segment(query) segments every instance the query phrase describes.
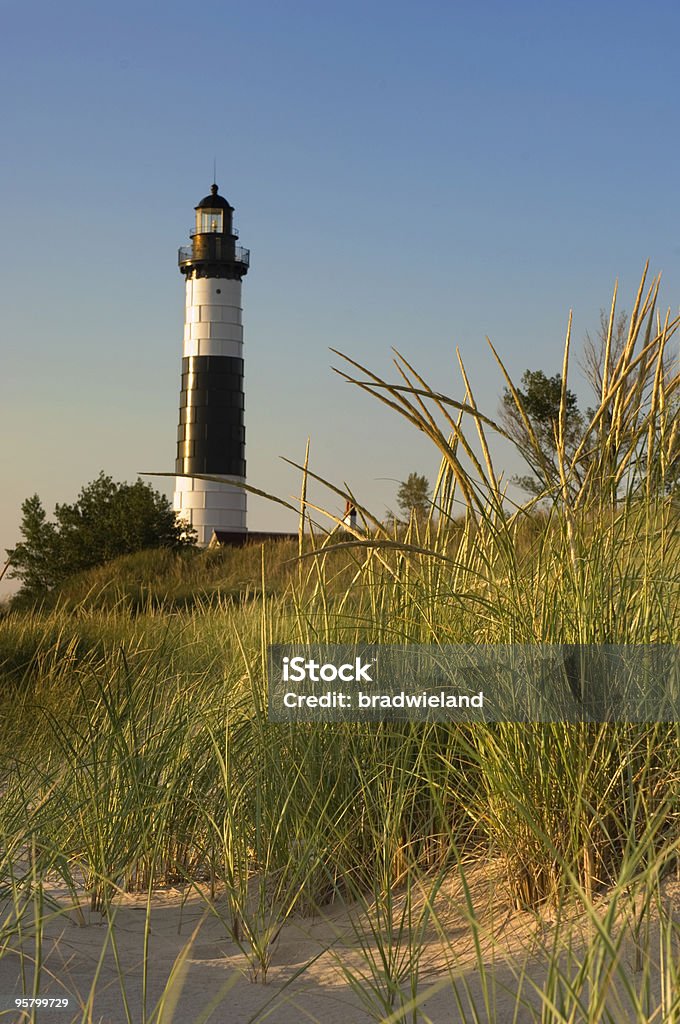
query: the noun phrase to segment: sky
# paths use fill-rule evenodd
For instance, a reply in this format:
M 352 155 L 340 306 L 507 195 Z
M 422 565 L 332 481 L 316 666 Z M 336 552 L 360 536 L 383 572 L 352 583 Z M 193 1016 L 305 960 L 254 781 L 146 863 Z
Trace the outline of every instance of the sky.
M 392 346 L 404 354 L 433 386 L 460 400 L 462 393 L 455 352 L 459 348 L 480 408 L 495 416 L 503 383 L 485 339 L 489 337 L 515 377 L 528 368 L 559 372 L 569 309 L 573 309 L 575 344 L 593 330 L 618 278 L 621 307 L 630 309 L 644 263 L 663 275 L 661 302 L 677 313 L 680 299 L 679 136 L 678 130 L 680 7 L 674 2 L 455 2 L 206 2 L 28 3 L 2 3 L 0 94 L 4 144 L 0 172 L 2 219 L 1 466 L 0 549 L 17 543 L 22 499 L 37 492 L 50 513 L 56 502 L 69 502 L 102 469 L 120 481 L 174 469 L 184 302 L 176 248 L 188 242 L 196 204 L 210 189 L 215 159 L 220 190 L 233 205 L 241 244 L 251 249 L 251 269 L 243 284 L 248 482 L 285 499 L 299 491 L 299 474 L 280 458 L 302 461 L 308 436 L 313 471 L 353 492 L 379 515 L 395 506 L 397 485 L 413 470 L 435 478 L 439 460 L 429 441 L 389 410 L 333 372 L 339 350 L 393 380 Z M 273 504 L 250 499 L 251 529 L 295 529 L 295 519 Z M 312 497 L 337 512 L 340 499 L 315 489 Z M 510 453 L 500 453 L 510 471 L 520 469 Z M 146 477 L 170 492 L 172 482 Z M 577 375 L 571 385 L 587 401 Z

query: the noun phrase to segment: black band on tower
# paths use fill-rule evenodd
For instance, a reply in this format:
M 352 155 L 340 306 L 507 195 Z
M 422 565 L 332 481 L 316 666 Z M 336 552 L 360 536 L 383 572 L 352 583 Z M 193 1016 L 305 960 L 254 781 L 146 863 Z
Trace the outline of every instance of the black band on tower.
M 176 473 L 208 473 L 246 477 L 243 374 L 243 359 L 219 356 L 192 356 L 182 359 L 182 389 L 180 393 L 180 422 L 178 430 Z

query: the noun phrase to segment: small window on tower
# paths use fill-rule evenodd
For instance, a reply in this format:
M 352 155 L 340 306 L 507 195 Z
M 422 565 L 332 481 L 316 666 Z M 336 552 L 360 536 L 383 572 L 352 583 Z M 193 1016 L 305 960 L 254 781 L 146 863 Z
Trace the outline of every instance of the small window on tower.
M 221 233 L 223 230 L 223 212 L 220 210 L 202 210 L 200 228 L 201 233 Z

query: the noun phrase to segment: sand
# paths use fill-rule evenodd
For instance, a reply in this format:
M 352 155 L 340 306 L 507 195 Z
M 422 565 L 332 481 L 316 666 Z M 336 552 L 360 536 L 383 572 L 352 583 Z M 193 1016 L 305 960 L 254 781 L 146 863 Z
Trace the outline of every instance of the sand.
M 253 981 L 249 957 L 229 936 L 224 921 L 209 909 L 207 894 L 200 887 L 170 888 L 150 894 L 122 894 L 113 901 L 115 952 L 111 945 L 107 917 L 87 910 L 68 910 L 69 897 L 54 887 L 50 895 L 57 903 L 44 926 L 40 997 L 69 997 L 69 1009 L 40 1010 L 36 1019 L 45 1024 L 81 1021 L 96 977 L 91 1005 L 84 1019 L 109 1024 L 150 1020 L 160 1023 L 193 1024 L 197 1021 L 286 1024 L 317 1020 L 323 1024 L 355 1024 L 390 1019 L 377 1007 L 372 1015 L 344 976 L 343 967 L 358 973 L 367 968 L 352 920 L 359 917 L 357 908 L 336 905 L 322 918 L 291 918 L 283 927 L 275 945 L 266 984 Z M 478 953 L 467 913 L 460 879 L 449 878 L 437 898 L 439 927 L 427 930 L 420 960 L 419 998 L 424 1020 L 444 1024 L 472 1021 L 467 992 L 478 1009 L 480 1021 L 496 1024 L 521 1024 L 538 1019 L 528 1007 L 516 1012 L 518 978 L 523 967 L 538 989 L 546 988 L 546 968 L 541 944 L 550 941 L 550 919 L 514 910 L 495 870 L 473 869 L 469 876 L 476 917 L 481 924 Z M 12 1008 L 14 998 L 22 995 L 21 960 L 16 936 L 0 961 L 0 1021 L 29 1020 Z M 23 967 L 30 993 L 35 945 L 28 916 L 23 945 Z M 142 990 L 147 903 L 150 907 L 146 991 Z M 486 1009 L 479 960 L 487 966 L 484 974 L 494 990 Z M 630 941 L 625 945 L 626 969 L 635 973 L 634 951 Z M 536 1007 L 540 1000 L 526 980 L 521 992 Z M 680 905 L 677 887 L 670 887 L 665 897 Z M 226 919 L 226 905 L 217 898 L 216 908 Z M 163 997 L 166 1003 L 155 1018 L 151 1013 Z M 375 942 L 368 945 L 378 961 Z M 464 1007 L 458 1006 L 453 982 Z

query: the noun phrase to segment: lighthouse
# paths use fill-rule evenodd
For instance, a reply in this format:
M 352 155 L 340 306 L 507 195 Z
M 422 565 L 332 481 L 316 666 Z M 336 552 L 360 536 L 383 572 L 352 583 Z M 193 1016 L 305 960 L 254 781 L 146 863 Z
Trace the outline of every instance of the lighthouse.
M 213 183 L 210 194 L 202 199 L 195 208 L 196 217 L 190 245 L 179 248 L 179 268 L 185 279 L 186 300 L 178 434 L 175 473 L 188 475 L 175 477 L 174 509 L 197 533 L 199 546 L 208 546 L 215 532 L 234 535 L 246 533 L 246 491 L 234 484 L 245 482 L 244 366 L 241 291 L 242 280 L 249 268 L 249 251 L 237 245 L 238 233 L 233 226 L 233 208 Z M 220 480 L 197 480 L 192 474 L 208 474 Z

